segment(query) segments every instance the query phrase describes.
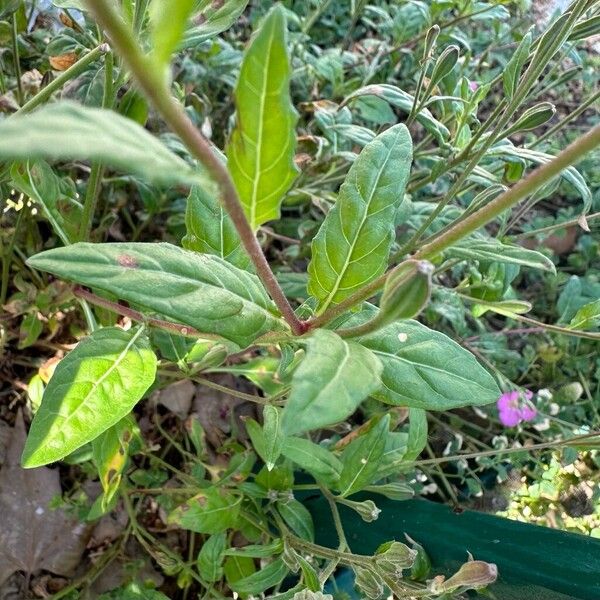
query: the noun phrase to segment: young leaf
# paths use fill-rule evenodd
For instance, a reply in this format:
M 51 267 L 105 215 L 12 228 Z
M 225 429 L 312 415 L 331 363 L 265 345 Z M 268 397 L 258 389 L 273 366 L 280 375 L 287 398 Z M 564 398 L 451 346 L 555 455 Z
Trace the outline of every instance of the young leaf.
M 300 537 L 308 541 L 314 541 L 314 526 L 311 514 L 299 501 L 292 499 L 290 500 L 277 502 L 277 508 L 281 516 L 290 529 Z
M 242 269 L 247 269 L 250 263 L 250 259 L 241 244 L 237 231 L 218 198 L 218 193 L 214 186 L 210 184 L 202 187 L 193 186 L 187 200 L 185 220 L 187 234 L 181 241 L 184 248 L 202 253 L 215 255 Z
M 206 581 L 210 583 L 218 582 L 223 576 L 223 567 L 222 567 L 227 541 L 225 531 L 211 536 L 204 542 L 197 559 L 197 566 L 201 577 Z
M 409 412 L 409 427 L 406 451 L 404 458 L 405 461 L 410 462 L 416 460 L 425 447 L 427 442 L 428 428 L 427 415 L 425 410 L 417 408 L 411 408 Z
M 24 468 L 36 467 L 57 461 L 94 439 L 128 414 L 154 381 L 156 370 L 156 358 L 142 329 L 127 331 L 114 327 L 97 330 L 77 345 L 58 365 L 46 388 L 42 403 L 32 423 L 22 459 Z
M 342 454 L 343 469 L 340 478 L 339 488 L 342 496 L 347 496 L 362 489 L 371 483 L 378 470 L 385 449 L 387 437 L 389 433 L 390 416 L 387 414 L 375 423 L 367 433 L 352 441 Z
M 516 246 L 505 244 L 494 239 L 468 239 L 460 242 L 445 252 L 446 256 L 459 258 L 474 259 L 489 262 L 497 262 L 515 264 L 547 271 L 556 274 L 556 269 L 552 261 L 542 253 L 524 248 L 520 246 Z
M 284 9 L 277 4 L 268 14 L 245 53 L 235 94 L 236 108 L 236 125 L 227 146 L 228 167 L 251 225 L 254 230 L 267 221 L 279 218 L 281 201 L 298 173 L 294 161 L 296 140 L 295 133 L 297 114 L 292 105 L 289 90 L 290 68 L 287 47 L 287 32 Z
M 319 300 L 319 312 L 323 312 L 330 304 L 337 304 L 356 290 L 374 279 L 385 270 L 393 238 L 395 214 L 403 199 L 412 159 L 412 143 L 407 128 L 401 124 L 390 128 L 365 147 L 350 169 L 340 190 L 337 201 L 328 214 L 312 243 L 312 259 L 309 266 L 309 292 Z
M 211 487 L 204 490 L 175 509 L 168 517 L 169 523 L 174 523 L 184 529 L 205 534 L 217 534 L 236 526 L 238 520 L 242 496 L 235 496 L 226 490 Z
M 202 0 L 197 8 L 200 12 L 193 19 L 194 24 L 186 33 L 182 42 L 179 48 L 192 48 L 197 46 L 204 41 L 213 37 L 230 28 L 241 15 L 248 4 L 248 0 L 228 0 L 224 2 L 217 2 L 213 0 Z
M 207 334 L 217 335 L 241 347 L 246 347 L 259 336 L 269 331 L 286 329 L 283 323 L 276 315 L 276 308 L 265 292 L 257 277 L 239 269 L 217 257 L 188 251 L 166 243 L 112 243 L 100 244 L 78 243 L 70 246 L 47 251 L 30 258 L 27 263 L 33 267 L 102 291 L 108 292 L 121 299 L 195 328 Z
M 287 458 L 311 474 L 318 480 L 322 481 L 331 487 L 336 487 L 342 468 L 342 463 L 332 452 L 306 439 L 294 437 L 290 437 L 285 440 L 282 453 Z
M 165 147 L 160 141 L 135 122 L 110 110 L 84 107 L 71 102 L 61 102 L 48 105 L 30 114 L 14 116 L 0 122 L 0 161 L 41 159 L 52 160 L 69 160 L 73 159 L 98 161 L 128 173 L 135 174 L 154 184 L 203 184 L 206 178 Z
M 371 394 L 376 398 L 389 404 L 434 410 L 447 410 L 463 406 L 487 404 L 496 401 L 500 393 L 494 379 L 477 361 L 474 356 L 445 335 L 412 320 L 398 322 L 356 340 L 374 353 L 383 365 L 382 386 Z M 348 324 L 361 324 L 372 311 L 366 311 L 351 318 Z
M 268 470 L 272 470 L 281 453 L 284 441 L 281 429 L 281 417 L 279 409 L 271 405 L 265 405 L 263 412 L 263 425 L 262 427 L 255 421 L 251 419 L 246 422 L 246 426 L 254 447 L 259 456 L 264 460 Z
M 188 19 L 196 4 L 196 0 L 177 0 L 173 1 L 161 0 L 153 0 L 149 11 L 151 30 L 151 39 L 153 47 L 152 55 L 158 69 L 167 71 L 171 56 L 176 49 L 186 29 Z
M 573 329 L 586 330 L 592 329 L 598 327 L 600 324 L 600 299 L 585 305 L 579 309 L 571 321 L 568 327 Z
M 533 38 L 533 34 L 531 29 L 522 39 L 514 53 L 504 69 L 503 76 L 503 80 L 504 92 L 508 100 L 511 100 L 516 90 L 523 67 L 528 58 Z
M 266 590 L 276 586 L 283 581 L 289 570 L 281 558 L 278 558 L 267 566 L 249 576 L 230 583 L 231 589 L 241 595 L 259 595 Z
M 380 479 L 396 474 L 401 471 L 402 465 L 406 460 L 405 456 L 407 451 L 407 445 L 408 435 L 403 432 L 390 432 L 387 437 L 384 452 L 381 458 L 377 473 L 377 478 Z M 410 409 L 413 410 L 421 410 L 419 409 Z
M 345 341 L 332 331 L 326 330 L 316 330 L 307 342 L 308 348 L 306 356 L 293 375 L 291 393 L 283 412 L 282 425 L 284 433 L 288 435 L 297 434 L 331 425 L 343 420 L 352 414 L 363 400 L 380 385 L 381 366 L 373 354 L 357 343 Z

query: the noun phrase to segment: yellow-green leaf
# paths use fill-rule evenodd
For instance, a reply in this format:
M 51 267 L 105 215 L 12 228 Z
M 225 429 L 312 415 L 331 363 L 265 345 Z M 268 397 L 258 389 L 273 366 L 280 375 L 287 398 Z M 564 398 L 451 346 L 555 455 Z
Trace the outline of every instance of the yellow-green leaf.
M 267 221 L 279 218 L 281 200 L 297 175 L 294 159 L 296 142 L 295 133 L 297 114 L 291 102 L 289 89 L 290 67 L 287 46 L 287 33 L 284 9 L 277 4 L 269 13 L 245 53 L 235 93 L 236 109 L 236 123 L 227 147 L 228 167 L 234 181 L 247 216 L 254 230 Z
M 46 388 L 41 405 L 32 423 L 22 459 L 24 467 L 35 467 L 47 464 L 61 459 L 97 437 L 128 414 L 154 381 L 156 370 L 156 358 L 142 329 L 127 331 L 115 327 L 98 330 L 78 344 L 58 365 Z

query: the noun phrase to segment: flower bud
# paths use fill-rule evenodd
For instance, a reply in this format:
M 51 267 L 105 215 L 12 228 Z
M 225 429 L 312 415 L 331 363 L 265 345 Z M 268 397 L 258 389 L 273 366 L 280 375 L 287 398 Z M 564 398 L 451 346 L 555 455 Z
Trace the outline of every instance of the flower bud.
M 496 581 L 498 573 L 497 567 L 495 564 L 482 561 L 471 560 L 461 566 L 458 572 L 448 579 L 446 581 L 443 576 L 436 576 L 430 583 L 430 591 L 435 594 L 439 594 L 456 590 L 465 591 L 471 589 L 478 589 L 486 586 Z
M 355 585 L 365 594 L 368 599 L 377 600 L 384 594 L 384 584 L 380 577 L 373 571 L 367 568 L 355 566 L 353 568 L 355 575 Z
M 381 511 L 372 500 L 367 500 L 362 502 L 358 502 L 344 499 L 343 504 L 356 511 L 365 522 L 372 522 L 377 520 Z
M 389 323 L 401 319 L 409 319 L 418 315 L 428 302 L 431 289 L 431 279 L 434 268 L 432 264 L 427 261 L 407 260 L 391 272 L 387 279 L 380 303 L 381 309 L 379 317 L 382 322 Z
M 413 567 L 417 552 L 401 542 L 391 541 L 383 544 L 377 550 L 375 556 L 375 561 L 378 567 L 391 574 L 401 571 L 401 569 Z
M 455 45 L 450 45 L 440 55 L 434 65 L 429 85 L 429 89 L 431 89 L 452 71 L 458 60 L 459 56 L 459 48 Z
M 526 131 L 534 129 L 550 120 L 554 116 L 556 109 L 554 105 L 548 102 L 542 102 L 526 110 L 521 116 L 502 136 L 506 137 L 518 131 Z
M 410 579 L 417 581 L 424 581 L 430 573 L 431 567 L 431 562 L 423 546 L 405 534 L 405 536 L 410 543 L 412 548 L 416 553 L 415 560 L 410 571 Z
M 440 32 L 440 27 L 437 25 L 433 25 L 427 32 L 425 37 L 425 41 L 423 53 L 423 61 L 425 61 L 429 58 L 438 36 Z

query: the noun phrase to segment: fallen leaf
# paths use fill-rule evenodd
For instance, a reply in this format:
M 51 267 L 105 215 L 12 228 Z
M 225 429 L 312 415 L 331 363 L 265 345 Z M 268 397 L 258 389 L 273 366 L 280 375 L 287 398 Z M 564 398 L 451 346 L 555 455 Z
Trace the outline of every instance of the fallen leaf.
M 53 56 L 49 57 L 49 62 L 51 66 L 54 70 L 62 71 L 66 70 L 74 64 L 77 60 L 77 55 L 74 53 L 68 53 L 57 56 Z
M 61 493 L 59 470 L 52 470 L 46 467 L 27 470 L 20 467 L 20 458 L 25 444 L 26 434 L 22 415 L 19 410 L 7 450 L 5 465 L 0 470 L 0 513 L 2 520 L 0 531 L 0 585 L 16 571 L 34 573 L 43 569 L 62 576 L 70 576 L 79 563 L 91 531 L 91 526 L 80 522 L 59 508 L 54 510 L 50 506 L 53 499 Z
M 169 385 L 163 389 L 159 391 L 156 398 L 158 402 L 175 414 L 181 419 L 185 419 L 188 415 L 192 406 L 192 402 L 196 389 L 195 385 L 190 380 L 182 380 Z

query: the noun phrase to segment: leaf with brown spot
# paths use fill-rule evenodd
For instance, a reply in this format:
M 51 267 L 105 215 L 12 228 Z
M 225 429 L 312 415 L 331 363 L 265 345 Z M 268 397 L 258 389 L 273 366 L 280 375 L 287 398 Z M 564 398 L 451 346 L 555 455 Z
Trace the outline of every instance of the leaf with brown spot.
M 27 470 L 20 467 L 20 457 L 25 443 L 26 433 L 22 416 L 19 411 L 7 451 L 6 461 L 0 472 L 0 512 L 2 519 L 0 530 L 0 585 L 17 570 L 32 573 L 43 569 L 62 576 L 70 576 L 79 563 L 91 531 L 90 525 L 81 523 L 66 513 L 62 508 L 54 509 L 49 507 L 55 497 L 61 494 L 59 471 L 46 468 Z

